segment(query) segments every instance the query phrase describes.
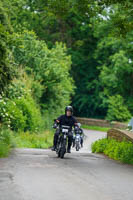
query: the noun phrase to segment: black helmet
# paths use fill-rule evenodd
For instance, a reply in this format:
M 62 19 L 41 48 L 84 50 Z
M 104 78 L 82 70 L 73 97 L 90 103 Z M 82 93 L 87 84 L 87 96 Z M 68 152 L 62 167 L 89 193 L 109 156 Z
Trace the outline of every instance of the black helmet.
M 67 111 L 70 111 L 73 115 L 73 107 L 71 106 L 67 106 L 65 109 L 65 115 Z

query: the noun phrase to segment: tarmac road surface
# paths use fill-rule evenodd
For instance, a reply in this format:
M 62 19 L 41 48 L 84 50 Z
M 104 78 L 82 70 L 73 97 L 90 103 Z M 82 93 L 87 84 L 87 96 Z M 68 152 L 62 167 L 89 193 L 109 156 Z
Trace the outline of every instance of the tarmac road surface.
M 84 143 L 84 148 L 78 153 L 73 150 L 71 154 L 66 154 L 64 159 L 57 158 L 56 154 L 50 150 L 28 149 L 15 149 L 9 158 L 0 159 L 0 200 L 133 200 L 133 166 L 125 165 L 115 161 L 111 160 L 104 156 L 96 154 L 92 154 L 90 146 L 92 142 L 98 139 L 106 136 L 106 133 L 94 131 L 89 131 L 85 130 L 86 139 Z

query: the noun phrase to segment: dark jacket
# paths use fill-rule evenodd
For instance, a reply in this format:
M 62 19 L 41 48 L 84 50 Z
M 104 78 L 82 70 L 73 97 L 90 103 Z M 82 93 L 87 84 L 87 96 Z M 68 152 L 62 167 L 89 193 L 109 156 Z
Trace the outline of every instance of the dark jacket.
M 62 125 L 70 126 L 72 128 L 73 125 L 74 127 L 77 123 L 77 121 L 73 116 L 69 116 L 69 117 L 65 115 L 62 115 L 56 119 L 59 121 L 59 125 L 61 126 Z

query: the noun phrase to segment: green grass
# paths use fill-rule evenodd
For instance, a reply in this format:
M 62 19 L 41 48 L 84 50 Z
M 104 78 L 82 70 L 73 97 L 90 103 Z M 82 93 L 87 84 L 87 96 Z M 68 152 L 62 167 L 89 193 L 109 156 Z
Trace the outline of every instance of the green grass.
M 82 125 L 82 128 L 90 130 L 93 130 L 106 132 L 111 128 L 109 127 L 104 127 L 96 126 Z
M 28 132 L 24 133 L 16 133 L 9 130 L 10 129 L 2 128 L 4 129 L 0 129 L 0 158 L 7 157 L 9 154 L 12 148 L 16 147 L 19 148 L 37 148 L 46 149 L 51 147 L 53 142 L 53 135 L 52 131 L 45 131 L 42 133 L 36 134 L 38 133 L 32 133 Z
M 9 129 L 2 127 L 4 128 L 0 128 L 0 158 L 5 157 L 7 157 L 9 154 L 11 150 L 14 146 L 13 134 L 12 131 L 9 130 Z
M 52 132 L 48 131 L 44 131 L 46 132 L 38 134 L 32 133 L 32 134 L 28 132 L 24 133 L 22 133 L 18 134 L 15 138 L 16 147 L 21 148 L 39 148 L 44 149 L 48 148 L 52 146 L 53 139 L 53 135 Z
M 7 157 L 10 151 L 10 146 L 6 144 L 0 142 L 0 158 L 5 157 Z
M 133 143 L 125 141 L 119 142 L 114 139 L 110 139 L 104 138 L 105 139 L 101 139 L 97 141 L 92 144 L 92 152 L 95 153 L 103 153 L 109 157 L 115 160 L 116 160 L 120 161 L 124 163 L 133 164 Z

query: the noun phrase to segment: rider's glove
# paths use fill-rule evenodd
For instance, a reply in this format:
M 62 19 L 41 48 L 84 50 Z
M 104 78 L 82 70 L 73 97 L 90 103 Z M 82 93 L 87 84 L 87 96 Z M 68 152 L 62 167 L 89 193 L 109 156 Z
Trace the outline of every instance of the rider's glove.
M 55 123 L 53 125 L 54 130 L 55 129 L 59 126 Z
M 58 124 L 56 120 L 54 120 L 53 128 L 56 129 L 58 126 Z

